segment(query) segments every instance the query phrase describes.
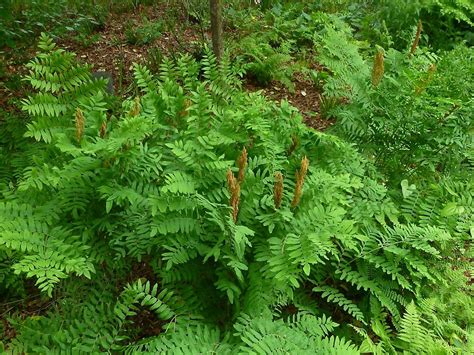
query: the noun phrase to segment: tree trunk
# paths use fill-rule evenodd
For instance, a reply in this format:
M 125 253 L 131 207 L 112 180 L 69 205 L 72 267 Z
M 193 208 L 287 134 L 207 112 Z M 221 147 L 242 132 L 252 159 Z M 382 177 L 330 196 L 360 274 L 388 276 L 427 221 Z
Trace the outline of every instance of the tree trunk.
M 223 33 L 222 10 L 222 0 L 210 0 L 211 27 L 212 39 L 213 50 L 216 57 L 219 62 L 222 57 L 224 49 L 223 44 Z

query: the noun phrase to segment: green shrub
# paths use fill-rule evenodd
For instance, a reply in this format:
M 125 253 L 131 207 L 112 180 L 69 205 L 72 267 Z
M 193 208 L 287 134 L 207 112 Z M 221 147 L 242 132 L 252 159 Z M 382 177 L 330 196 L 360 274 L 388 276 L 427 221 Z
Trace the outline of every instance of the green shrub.
M 270 85 L 272 81 L 276 81 L 280 82 L 291 90 L 294 90 L 294 85 L 292 82 L 292 77 L 294 70 L 290 62 L 292 58 L 290 54 L 290 48 L 288 43 L 283 43 L 279 44 L 278 48 L 273 48 L 270 43 L 255 36 L 248 36 L 239 42 L 239 50 L 241 53 L 238 57 L 238 59 L 246 62 L 245 67 L 248 75 L 259 85 L 263 87 Z
M 100 38 L 99 34 L 90 35 L 81 33 L 75 36 L 74 37 L 74 41 L 84 47 L 89 47 L 96 43 L 100 40 Z
M 127 42 L 131 44 L 138 45 L 145 45 L 151 43 L 161 36 L 163 29 L 163 23 L 160 21 L 150 21 L 146 19 L 139 25 L 136 23 L 129 23 L 126 25 L 125 34 Z
M 350 41 L 347 36 L 328 29 L 327 33 L 321 36 L 322 49 L 319 59 L 333 74 L 325 83 L 326 94 L 344 98 L 348 103 L 340 106 L 335 114 L 339 121 L 338 125 L 334 126 L 334 132 L 358 144 L 363 151 L 372 156 L 377 164 L 391 180 L 398 184 L 405 177 L 413 175 L 424 178 L 428 176 L 436 177 L 442 174 L 457 174 L 465 175 L 466 171 L 472 171 L 472 163 L 473 141 L 471 132 L 473 123 L 470 113 L 473 109 L 473 103 L 468 93 L 469 89 L 473 84 L 471 76 L 464 76 L 462 68 L 467 72 L 472 71 L 472 49 L 460 46 L 452 52 L 446 52 L 439 57 L 423 49 L 418 49 L 414 57 L 390 48 L 383 56 L 381 64 L 381 76 L 374 85 L 373 76 L 372 61 L 366 60 L 360 53 L 357 44 Z
M 159 68 L 164 58 L 162 51 L 159 47 L 151 47 L 153 48 L 149 48 L 146 59 L 146 65 L 149 70 L 153 73 L 155 73 L 159 72 Z

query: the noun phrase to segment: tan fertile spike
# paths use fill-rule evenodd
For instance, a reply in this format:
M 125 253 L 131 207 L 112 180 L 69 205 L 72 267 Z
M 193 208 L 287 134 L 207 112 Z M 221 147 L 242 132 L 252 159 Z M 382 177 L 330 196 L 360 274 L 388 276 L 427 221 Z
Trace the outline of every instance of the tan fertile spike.
M 237 217 L 239 209 L 240 195 L 240 185 L 239 181 L 235 178 L 230 168 L 229 168 L 227 172 L 227 182 L 230 194 L 230 201 L 229 203 L 232 208 L 232 215 L 234 223 L 237 221 Z
M 140 99 L 141 98 L 137 97 L 134 99 L 134 103 L 132 109 L 131 108 L 130 115 L 133 116 L 137 116 L 139 115 L 141 111 L 141 106 Z
M 304 181 L 309 165 L 309 161 L 306 156 L 302 159 L 300 170 L 296 172 L 296 183 L 294 195 L 291 205 L 292 207 L 296 207 L 299 203 L 301 198 L 303 185 L 304 185 Z
M 238 177 L 238 181 L 241 182 L 244 180 L 245 174 L 245 170 L 247 166 L 247 161 L 248 157 L 246 148 L 244 147 L 241 155 L 238 159 L 237 163 L 239 168 Z
M 100 129 L 99 134 L 101 138 L 104 138 L 106 133 L 107 127 L 106 121 L 104 121 L 101 126 Z
M 410 55 L 413 55 L 415 52 L 417 48 L 419 43 L 420 37 L 422 30 L 422 23 L 420 19 L 418 22 L 416 35 L 414 40 L 410 51 Z
M 80 108 L 77 108 L 76 111 L 75 118 L 76 134 L 76 138 L 77 142 L 80 142 L 84 133 L 85 119 L 83 114 Z
M 379 50 L 376 54 L 374 60 L 372 75 L 372 86 L 377 87 L 381 81 L 383 77 L 384 73 L 384 54 L 382 50 Z
M 275 209 L 279 209 L 281 205 L 283 194 L 283 176 L 280 172 L 276 172 L 275 175 L 274 194 L 274 199 Z

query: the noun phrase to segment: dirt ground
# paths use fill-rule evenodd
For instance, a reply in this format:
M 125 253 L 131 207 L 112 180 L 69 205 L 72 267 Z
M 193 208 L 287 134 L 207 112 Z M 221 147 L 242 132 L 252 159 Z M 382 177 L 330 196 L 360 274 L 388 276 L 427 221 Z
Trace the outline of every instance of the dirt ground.
M 184 52 L 192 53 L 199 47 L 199 43 L 210 38 L 208 32 L 198 26 L 184 26 L 190 19 L 183 18 L 176 22 L 174 29 L 165 31 L 153 41 L 143 46 L 131 44 L 127 42 L 125 33 L 127 24 L 134 23 L 140 23 L 144 17 L 151 21 L 165 18 L 166 8 L 155 6 L 145 6 L 132 13 L 111 14 L 103 27 L 95 33 L 96 41 L 86 46 L 70 38 L 58 40 L 58 46 L 75 53 L 80 61 L 91 64 L 95 72 L 111 74 L 115 93 L 127 96 L 127 89 L 133 81 L 132 69 L 133 63 L 149 63 L 153 53 L 160 53 L 160 55 L 172 57 Z M 250 91 L 262 90 L 263 94 L 268 98 L 279 102 L 283 99 L 287 100 L 300 111 L 307 125 L 318 130 L 325 130 L 335 122 L 319 117 L 319 106 L 321 99 L 321 92 L 307 79 L 297 72 L 294 76 L 295 91 L 293 92 L 279 83 L 273 83 L 265 88 L 259 87 L 247 79 L 243 87 Z M 20 85 L 17 91 L 0 84 L 0 107 L 7 111 L 16 109 L 12 104 L 12 99 L 25 96 Z M 7 63 L 6 67 L 7 75 L 19 77 L 25 73 L 24 62 L 33 57 L 35 52 L 33 47 L 23 53 L 24 61 L 20 63 L 4 59 Z

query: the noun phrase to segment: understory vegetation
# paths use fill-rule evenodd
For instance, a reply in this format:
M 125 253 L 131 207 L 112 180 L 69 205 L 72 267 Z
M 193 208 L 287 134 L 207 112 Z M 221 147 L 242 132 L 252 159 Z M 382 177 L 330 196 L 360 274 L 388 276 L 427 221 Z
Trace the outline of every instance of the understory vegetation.
M 473 250 L 474 224 L 474 167 L 472 3 L 464 0 L 370 1 L 229 1 L 224 8 L 226 52 L 219 62 L 210 50 L 208 2 L 189 0 L 136 1 L 63 1 L 6 1 L 0 8 L 0 44 L 6 65 L 0 65 L 0 234 L 0 350 L 11 354 L 90 353 L 243 354 L 470 354 L 474 352 Z M 113 69 L 114 83 L 71 49 L 92 53 L 103 42 L 141 54 L 132 66 L 123 61 Z M 108 36 L 117 15 L 124 36 Z M 125 23 L 122 14 L 135 14 Z M 162 47 L 173 39 L 176 47 Z

